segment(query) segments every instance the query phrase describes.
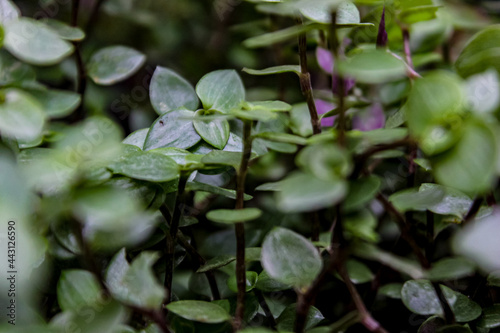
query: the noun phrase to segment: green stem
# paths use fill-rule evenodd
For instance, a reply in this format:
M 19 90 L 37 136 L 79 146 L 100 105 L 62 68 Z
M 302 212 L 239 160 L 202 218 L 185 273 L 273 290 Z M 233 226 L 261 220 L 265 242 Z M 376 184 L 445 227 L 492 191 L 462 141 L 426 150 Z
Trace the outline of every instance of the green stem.
M 236 308 L 235 319 L 233 323 L 235 332 L 241 329 L 243 323 L 244 309 L 244 303 L 246 288 L 245 246 L 245 233 L 244 224 L 240 222 L 235 224 L 235 231 L 237 247 L 236 260 L 236 272 L 238 292 L 237 295 L 237 304 Z M 241 161 L 237 176 L 237 192 L 235 209 L 244 209 L 244 198 L 246 177 L 252 148 L 252 140 L 251 136 L 252 124 L 250 121 L 244 121 L 243 140 L 244 147 Z

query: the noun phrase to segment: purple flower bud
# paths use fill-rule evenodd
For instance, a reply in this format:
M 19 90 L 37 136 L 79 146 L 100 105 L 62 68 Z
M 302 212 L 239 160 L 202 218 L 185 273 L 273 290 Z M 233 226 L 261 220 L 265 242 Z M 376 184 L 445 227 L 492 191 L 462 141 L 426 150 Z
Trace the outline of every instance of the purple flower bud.
M 331 74 L 333 73 L 334 60 L 332 55 L 330 51 L 326 49 L 319 47 L 317 47 L 316 52 L 316 57 L 319 65 L 326 73 Z
M 319 99 L 315 99 L 315 103 L 318 115 L 321 115 L 328 112 L 332 110 L 336 107 L 334 104 Z M 336 116 L 332 116 L 334 117 L 330 117 L 321 119 L 321 125 L 324 127 L 332 127 L 334 123 Z
M 377 40 L 376 44 L 378 48 L 385 48 L 387 45 L 388 39 L 388 35 L 386 30 L 385 17 L 385 6 L 384 6 L 379 26 Z
M 382 128 L 385 126 L 385 122 L 386 118 L 382 106 L 378 103 L 374 103 L 372 106 L 358 113 L 354 116 L 352 121 L 353 129 L 364 131 L 369 131 Z

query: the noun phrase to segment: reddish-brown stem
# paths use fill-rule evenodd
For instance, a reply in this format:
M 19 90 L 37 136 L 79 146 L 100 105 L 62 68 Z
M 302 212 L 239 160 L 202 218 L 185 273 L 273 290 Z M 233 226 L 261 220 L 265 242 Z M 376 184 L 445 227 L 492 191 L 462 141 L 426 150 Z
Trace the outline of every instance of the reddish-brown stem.
M 301 72 L 299 76 L 300 78 L 300 84 L 302 93 L 306 99 L 310 116 L 313 132 L 313 134 L 317 134 L 321 133 L 321 123 L 319 119 L 314 99 L 310 74 L 308 70 L 307 57 L 307 43 L 306 34 L 305 33 L 298 35 L 298 47 L 300 62 Z M 298 19 L 298 24 L 302 24 L 302 20 Z
M 385 210 L 393 216 L 399 228 L 401 233 L 401 237 L 408 243 L 419 261 L 422 267 L 427 268 L 429 267 L 429 263 L 427 259 L 422 252 L 420 248 L 412 236 L 411 237 L 410 229 L 404 216 L 380 193 L 379 193 L 376 198 L 383 205 Z

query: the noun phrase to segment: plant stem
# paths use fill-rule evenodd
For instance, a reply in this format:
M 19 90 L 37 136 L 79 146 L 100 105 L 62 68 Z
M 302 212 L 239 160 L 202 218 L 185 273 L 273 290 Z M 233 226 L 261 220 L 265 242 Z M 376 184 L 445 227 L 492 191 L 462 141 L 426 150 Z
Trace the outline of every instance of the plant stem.
M 306 99 L 307 104 L 310 115 L 311 123 L 314 135 L 321 133 L 321 123 L 319 119 L 313 95 L 313 92 L 310 74 L 308 70 L 307 57 L 307 38 L 305 33 L 298 35 L 298 47 L 300 63 L 301 70 L 300 79 L 300 84 L 302 93 Z M 302 20 L 298 19 L 298 24 L 302 24 Z
M 77 27 L 78 25 L 78 17 L 80 4 L 80 0 L 73 0 L 72 7 L 71 20 L 71 24 L 73 27 Z
M 345 132 L 346 128 L 345 119 L 345 82 L 344 78 L 338 71 L 335 65 L 333 69 L 332 82 L 332 88 L 336 86 L 337 88 L 338 102 L 337 109 L 339 110 L 338 117 L 338 138 L 340 146 L 345 146 Z M 330 40 L 334 62 L 340 61 L 341 45 L 337 35 L 337 31 L 336 22 L 337 13 L 333 12 L 331 16 L 332 21 L 331 25 L 330 34 Z M 335 91 L 332 91 L 334 95 L 335 95 Z
M 275 328 L 276 324 L 277 324 L 273 315 L 261 291 L 257 289 L 253 289 L 254 293 L 258 300 L 260 306 L 262 307 L 271 327 L 271 328 Z
M 432 212 L 428 210 L 426 212 L 426 234 L 427 242 L 425 251 L 426 257 L 428 262 L 432 262 L 434 255 L 434 216 Z
M 347 256 L 345 240 L 343 235 L 342 218 L 342 204 L 336 205 L 336 217 L 332 226 L 332 236 L 329 250 L 330 254 L 330 259 L 316 279 L 305 293 L 299 293 L 296 312 L 296 317 L 294 333 L 303 333 L 305 328 L 308 313 L 321 286 L 332 270 L 336 267 L 346 284 L 356 306 L 359 314 L 359 320 L 369 331 L 374 332 L 386 333 L 387 332 L 371 315 L 367 310 L 359 294 L 350 280 L 345 269 L 345 260 Z
M 100 9 L 105 0 L 97 0 L 96 3 L 93 8 L 86 25 L 85 30 L 87 32 L 87 36 L 91 35 L 94 29 Z
M 188 240 L 182 231 L 179 229 L 177 233 L 177 240 L 178 244 L 182 246 L 191 257 L 196 260 L 193 268 L 195 271 L 206 263 L 206 261 L 204 258 Z M 215 277 L 212 271 L 207 271 L 209 272 L 205 272 L 211 291 L 213 300 L 217 300 L 220 299 L 220 293 L 216 282 Z M 169 211 L 166 205 L 163 203 L 159 209 L 166 221 L 169 226 L 171 218 Z M 170 233 L 166 236 L 170 237 Z
M 474 201 L 468 212 L 465 217 L 463 222 L 462 225 L 465 225 L 473 220 L 479 211 L 483 201 L 483 197 L 477 197 Z
M 166 304 L 170 303 L 171 299 L 172 291 L 172 285 L 173 273 L 175 262 L 175 245 L 177 242 L 177 235 L 179 228 L 180 219 L 181 219 L 184 206 L 183 197 L 184 192 L 187 180 L 187 176 L 181 175 L 179 182 L 175 205 L 171 220 L 169 232 L 166 236 L 167 241 L 166 244 L 166 267 L 164 285 L 166 289 L 167 293 L 165 301 L 165 305 Z
M 365 327 L 369 332 L 388 333 L 371 315 L 368 311 L 363 301 L 356 288 L 350 279 L 348 274 L 344 262 L 338 268 L 339 275 L 341 276 L 347 287 L 356 307 L 360 317 L 360 321 Z
M 444 313 L 446 323 L 449 324 L 454 324 L 456 323 L 455 316 L 440 286 L 438 282 L 432 282 L 432 285 L 437 295 Z
M 429 267 L 429 263 L 427 259 L 422 252 L 420 248 L 412 236 L 411 237 L 410 229 L 404 216 L 380 193 L 379 193 L 376 198 L 383 205 L 385 210 L 393 216 L 401 232 L 401 236 L 410 246 L 420 263 L 422 267 L 427 268 Z
M 75 58 L 77 70 L 77 74 L 75 86 L 75 90 L 81 97 L 81 102 L 74 114 L 71 116 L 71 121 L 75 122 L 84 119 L 85 116 L 83 107 L 85 90 L 86 90 L 86 72 L 85 67 L 82 56 L 80 47 L 80 43 L 76 41 L 72 43 L 74 47 L 75 51 Z M 71 25 L 74 27 L 78 27 L 78 21 L 80 4 L 80 0 L 73 0 L 72 4 L 71 21 Z
M 245 233 L 244 224 L 240 222 L 235 224 L 235 232 L 237 245 L 236 262 L 236 272 L 238 292 L 237 295 L 237 303 L 235 317 L 233 324 L 234 331 L 237 331 L 241 329 L 243 323 L 244 309 L 244 303 L 246 288 L 245 248 Z M 251 156 L 252 144 L 251 132 L 252 130 L 252 122 L 245 120 L 244 122 L 243 137 L 243 151 L 240 166 L 237 175 L 237 185 L 236 204 L 235 209 L 244 209 L 244 204 L 245 184 L 249 161 Z
M 407 137 L 389 144 L 375 146 L 369 149 L 365 152 L 359 155 L 355 159 L 355 166 L 353 171 L 351 174 L 350 179 L 354 180 L 357 179 L 362 172 L 364 167 L 366 163 L 371 157 L 377 153 L 388 150 L 393 149 L 400 147 L 409 145 L 411 142 L 411 138 Z
M 409 29 L 406 27 L 402 27 L 402 31 L 404 47 L 404 51 L 406 59 L 406 61 L 408 65 L 411 69 L 414 69 L 411 52 L 410 42 L 410 38 Z

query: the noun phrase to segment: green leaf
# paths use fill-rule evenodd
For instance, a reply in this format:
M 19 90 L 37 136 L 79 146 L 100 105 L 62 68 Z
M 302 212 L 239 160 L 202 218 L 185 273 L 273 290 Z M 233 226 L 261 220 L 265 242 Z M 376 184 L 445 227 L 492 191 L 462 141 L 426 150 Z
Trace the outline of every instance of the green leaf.
M 241 79 L 235 70 L 218 70 L 205 75 L 199 81 L 196 86 L 196 92 L 202 102 L 203 106 L 206 110 L 213 109 L 221 112 L 226 113 L 239 106 L 245 99 L 245 90 Z
M 267 234 L 262 246 L 262 254 L 261 261 L 262 265 L 270 277 L 282 283 L 295 286 L 300 289 L 305 288 L 310 285 L 322 269 L 323 264 L 318 252 L 314 245 L 301 235 L 285 228 L 277 227 Z
M 251 75 L 269 75 L 285 73 L 291 72 L 296 74 L 299 75 L 301 74 L 301 69 L 299 65 L 283 65 L 279 66 L 271 67 L 265 69 L 257 70 L 255 69 L 243 68 L 243 71 Z
M 461 138 L 453 148 L 445 153 L 434 157 L 431 160 L 434 175 L 438 183 L 447 186 L 455 188 L 469 195 L 474 195 L 485 192 L 491 189 L 496 178 L 496 166 L 498 153 L 498 149 L 495 136 L 492 130 L 486 125 L 473 119 L 469 119 L 464 125 Z
M 250 271 L 246 271 L 246 282 L 245 291 L 248 292 L 254 289 L 256 284 L 258 280 L 258 275 L 256 272 Z M 234 292 L 238 292 L 237 281 L 236 275 L 231 275 L 227 281 L 227 284 L 230 290 Z
M 277 329 L 281 332 L 291 332 L 294 330 L 294 326 L 296 317 L 296 310 L 297 304 L 293 303 L 286 307 L 277 319 Z M 321 322 L 324 318 L 320 311 L 315 307 L 311 306 L 307 315 L 305 329 L 309 330 Z
M 28 141 L 33 140 L 41 136 L 45 121 L 45 116 L 39 103 L 30 95 L 20 90 L 11 88 L 0 92 L 0 94 L 4 94 L 4 99 L 3 103 L 0 103 L 0 131 L 3 136 L 19 140 Z
M 122 143 L 135 146 L 141 149 L 141 151 L 144 147 L 144 144 L 149 131 L 149 128 L 145 128 L 143 129 L 137 130 L 133 132 L 125 138 L 122 142 Z
M 346 197 L 344 201 L 343 209 L 346 211 L 352 211 L 358 209 L 371 201 L 379 191 L 381 186 L 381 182 L 380 178 L 374 175 L 369 175 L 371 176 L 361 178 L 353 181 L 349 181 L 349 190 Z
M 91 307 L 103 301 L 103 293 L 101 292 L 101 288 L 97 279 L 92 273 L 84 270 L 78 270 L 66 270 L 62 272 L 57 287 L 57 291 L 58 303 L 63 311 L 77 311 L 85 307 Z
M 130 246 L 135 245 L 144 240 L 149 236 L 153 230 L 152 226 L 156 223 L 150 213 L 144 212 L 141 202 L 137 201 L 128 193 L 122 189 L 116 188 L 109 186 L 101 186 L 99 187 L 89 187 L 81 189 L 74 196 L 74 201 L 72 205 L 72 213 L 74 217 L 84 224 L 85 230 L 85 239 L 93 251 L 114 251 L 124 246 Z
M 404 23 L 409 24 L 417 23 L 418 22 L 431 20 L 436 18 L 436 11 L 442 6 L 427 5 L 422 6 L 417 6 L 405 9 L 400 12 L 398 16 L 399 20 Z
M 310 137 L 313 133 L 310 115 L 307 103 L 301 103 L 299 104 L 294 104 L 290 113 L 290 128 L 294 133 L 303 137 Z
M 431 211 L 437 214 L 446 215 L 453 215 L 461 218 L 466 215 L 470 208 L 472 204 L 472 200 L 468 196 L 461 192 L 452 188 L 443 186 L 436 184 L 424 183 L 419 187 L 419 192 L 424 193 L 429 193 L 429 195 L 435 191 L 439 191 L 440 187 L 445 193 L 441 200 L 436 200 L 436 202 L 430 204 L 427 208 Z
M 474 74 L 483 72 L 492 67 L 499 71 L 500 71 L 500 50 L 496 43 L 491 42 L 500 39 L 500 25 L 496 25 L 492 25 L 482 30 L 472 37 L 459 56 L 455 64 L 458 73 L 463 77 L 468 77 Z
M 345 76 L 354 78 L 357 81 L 361 83 L 374 84 L 391 81 L 402 78 L 406 75 L 407 68 L 404 62 L 385 51 L 379 50 L 370 50 L 356 54 L 347 60 L 345 61 L 339 62 L 339 72 Z
M 62 40 L 53 30 L 47 27 L 42 23 L 32 19 L 23 17 L 16 20 L 11 20 L 4 26 L 5 30 L 5 40 L 4 44 L 6 49 L 19 59 L 27 63 L 35 65 L 53 65 L 58 63 L 71 54 L 74 49 L 72 45 L 66 41 Z
M 229 122 L 225 119 L 219 119 L 203 120 L 203 115 L 205 112 L 204 110 L 200 110 L 196 112 L 196 116 L 193 122 L 194 127 L 198 134 L 208 143 L 218 149 L 224 149 L 228 141 L 230 133 L 230 127 Z
M 413 312 L 422 315 L 434 315 L 432 314 L 442 315 L 443 311 L 438 297 L 431 283 L 427 280 L 410 280 L 403 285 L 402 292 L 402 300 L 406 307 Z M 440 287 L 458 322 L 466 322 L 474 320 L 481 315 L 481 307 L 464 295 L 440 284 Z
M 183 318 L 193 321 L 212 324 L 225 322 L 230 320 L 231 316 L 220 306 L 213 303 L 202 301 L 186 300 L 184 301 L 179 301 L 173 302 L 167 305 L 166 308 L 173 313 Z
M 81 102 L 81 98 L 79 94 L 70 91 L 62 90 L 49 89 L 39 90 L 31 89 L 27 90 L 32 96 L 36 98 L 41 105 L 43 109 L 48 116 L 52 118 L 59 118 L 64 117 L 70 115 L 73 111 L 77 109 Z
M 44 24 L 54 31 L 61 39 L 72 41 L 80 41 L 84 39 L 85 35 L 84 31 L 77 27 L 74 27 L 67 24 L 58 20 L 53 19 L 49 18 L 46 18 L 41 20 Z
M 396 299 L 401 299 L 401 294 L 402 286 L 404 286 L 400 283 L 390 283 L 381 287 L 378 291 L 378 295 L 382 295 L 388 297 Z
M 126 154 L 121 160 L 111 164 L 109 167 L 115 174 L 121 174 L 132 178 L 155 182 L 165 182 L 176 179 L 179 175 L 179 169 L 174 160 L 167 156 L 155 153 L 145 152 L 135 152 L 137 153 Z
M 178 165 L 181 171 L 190 171 L 202 169 L 205 167 L 201 162 L 203 156 L 198 154 L 194 154 L 184 149 L 178 148 L 171 147 L 167 148 L 159 148 L 151 150 L 148 152 L 161 154 L 169 157 L 173 159 Z
M 251 247 L 245 249 L 245 262 L 248 263 L 258 261 L 260 262 L 261 255 L 262 249 L 259 247 Z
M 344 226 L 345 230 L 353 236 L 364 240 L 370 242 L 376 242 L 380 239 L 378 232 L 376 231 L 377 225 L 377 221 L 374 215 L 367 209 L 362 209 L 353 214 L 345 215 Z
M 111 46 L 102 49 L 93 54 L 87 66 L 87 71 L 90 78 L 98 85 L 111 85 L 124 80 L 130 77 L 138 71 L 146 62 L 146 56 L 143 54 L 131 48 L 123 46 Z
M 265 292 L 273 292 L 287 290 L 292 288 L 292 286 L 291 285 L 282 283 L 270 277 L 268 273 L 264 270 L 259 274 L 259 275 L 256 287 L 258 289 Z
M 262 215 L 262 211 L 257 208 L 245 208 L 243 209 L 234 209 L 236 210 L 228 209 L 221 209 L 213 210 L 207 213 L 206 217 L 210 220 L 215 222 L 227 224 L 232 224 L 251 221 L 257 219 Z
M 325 24 L 329 24 L 333 21 L 331 16 L 334 11 L 336 12 L 336 24 L 340 27 L 347 25 L 349 26 L 360 24 L 360 15 L 356 6 L 351 1 L 331 0 L 319 0 L 312 3 L 307 1 L 299 1 L 300 7 L 300 12 L 306 17 L 316 22 Z
M 21 16 L 21 13 L 18 7 L 10 0 L 0 0 L 0 22 L 2 22 L 2 24 L 5 24 L 12 20 L 17 19 Z
M 500 287 L 500 269 L 499 271 L 495 271 L 488 274 L 487 278 L 487 282 L 488 286 L 499 287 Z
M 125 307 L 114 301 L 101 304 L 94 309 L 85 309 L 80 312 L 76 311 L 67 311 L 61 312 L 51 319 L 50 326 L 54 331 L 46 332 L 49 333 L 62 332 L 66 330 L 70 327 L 81 333 L 108 332 L 113 332 L 128 320 L 128 313 Z M 88 316 L 92 313 L 92 317 Z M 39 332 L 38 328 L 35 332 Z M 82 315 L 84 313 L 87 315 Z
M 281 182 L 281 191 L 277 192 L 277 203 L 278 207 L 281 211 L 289 213 L 300 212 L 308 212 L 333 206 L 344 198 L 347 191 L 347 185 L 345 181 L 340 179 L 334 180 L 324 180 L 305 173 L 295 172 Z
M 192 181 L 194 182 L 188 182 L 186 186 L 186 189 L 192 191 L 200 191 L 207 192 L 218 195 L 224 196 L 231 199 L 236 199 L 236 191 L 211 185 L 209 184 L 198 182 Z M 251 195 L 245 194 L 244 195 L 244 200 L 250 200 L 253 198 Z
M 253 121 L 251 120 L 266 122 L 276 119 L 279 115 L 269 110 L 258 109 L 256 110 L 233 110 L 231 111 L 231 115 L 233 115 L 240 119 Z
M 160 258 L 158 254 L 151 252 L 141 252 L 134 260 L 131 265 L 127 262 L 125 249 L 123 249 L 114 256 L 107 270 L 105 278 L 108 287 L 113 297 L 123 303 L 143 308 L 157 310 L 162 303 L 166 294 L 165 290 L 157 281 L 151 266 Z
M 278 100 L 276 101 L 259 101 L 245 102 L 244 105 L 244 109 L 247 110 L 263 110 L 275 112 L 283 112 L 290 111 L 293 107 L 289 104 Z
M 461 218 L 469 211 L 472 201 L 468 196 L 459 191 L 452 188 L 436 184 L 423 183 L 418 190 L 414 189 L 409 189 L 401 191 L 390 196 L 389 200 L 394 204 L 396 208 L 402 212 L 413 210 L 414 211 L 422 211 L 429 210 L 437 214 L 444 215 L 452 215 Z
M 346 151 L 336 145 L 329 143 L 321 143 L 319 144 L 311 145 L 306 147 L 300 151 L 296 158 L 296 164 L 303 170 L 312 174 L 319 179 L 330 181 L 338 181 L 338 179 L 348 176 L 352 169 L 352 163 L 349 156 Z M 314 164 L 310 162 L 314 160 Z
M 500 264 L 497 253 L 500 253 L 500 243 L 497 236 L 500 232 L 499 215 L 498 211 L 493 213 L 493 214 L 483 218 L 477 218 L 474 224 L 470 224 L 468 225 L 456 235 L 453 241 L 453 248 L 455 253 L 463 255 L 470 259 L 486 272 L 490 272 L 500 270 Z
M 374 245 L 365 243 L 357 244 L 353 249 L 355 255 L 368 260 L 373 260 L 381 263 L 399 272 L 409 276 L 415 279 L 420 279 L 424 277 L 424 273 L 421 268 L 419 264 L 413 261 L 403 258 L 397 256 L 389 252 L 386 252 L 378 248 Z
M 420 326 L 417 332 L 418 333 L 419 333 L 442 332 L 438 329 L 445 327 L 443 326 L 446 326 L 446 321 L 442 318 L 438 316 L 432 316 L 425 320 Z
M 477 326 L 482 328 L 489 329 L 500 327 L 500 304 L 494 304 L 493 306 L 489 307 L 483 309 L 483 313 L 477 324 Z
M 355 284 L 361 284 L 369 282 L 373 280 L 375 276 L 366 265 L 356 260 L 351 259 L 346 262 L 346 267 L 350 280 Z
M 474 263 L 466 259 L 462 258 L 443 258 L 437 262 L 432 264 L 432 268 L 426 272 L 426 278 L 432 281 L 455 280 L 465 277 L 473 275 L 475 272 L 475 267 Z
M 425 153 L 429 155 L 437 154 L 447 150 L 456 143 L 461 133 L 460 129 L 462 122 L 461 117 L 464 111 L 465 99 L 462 83 L 456 75 L 446 72 L 433 72 L 420 79 L 416 80 L 405 105 L 405 113 L 410 133 L 419 140 L 420 146 Z
M 177 109 L 184 108 L 190 110 L 196 110 L 199 104 L 199 100 L 193 87 L 188 81 L 172 70 L 158 66 L 155 71 L 151 80 L 150 91 L 150 95 L 151 103 L 156 112 L 160 115 Z
M 212 165 L 224 165 L 231 166 L 238 170 L 241 162 L 242 154 L 241 152 L 219 151 L 212 151 L 205 155 L 202 159 L 202 163 Z
M 201 138 L 196 131 L 193 125 L 192 120 L 194 116 L 194 112 L 182 109 L 179 109 L 162 115 L 153 123 L 146 138 L 144 146 L 144 150 L 149 150 L 159 148 L 173 147 L 178 148 L 187 149 L 193 146 L 199 142 Z
M 306 139 L 299 136 L 294 135 L 286 133 L 268 132 L 261 132 L 254 135 L 254 138 L 258 138 L 270 141 L 277 142 L 294 144 L 299 145 L 306 145 Z
M 412 211 L 424 211 L 436 202 L 442 201 L 445 195 L 445 191 L 444 187 L 440 186 L 426 188 L 427 190 L 420 191 L 415 188 L 403 190 L 394 194 L 389 197 L 389 201 L 401 212 Z
M 299 35 L 307 32 L 321 27 L 321 25 L 316 23 L 317 24 L 311 24 L 299 25 L 268 33 L 258 36 L 247 39 L 243 43 L 244 46 L 250 48 L 257 48 L 269 46 L 278 43 L 283 42 L 296 37 Z
M 197 273 L 203 273 L 223 267 L 236 260 L 236 257 L 229 255 L 222 255 L 213 258 L 209 260 L 202 266 L 195 272 Z
M 466 91 L 468 104 L 472 111 L 480 113 L 491 113 L 498 109 L 500 105 L 500 78 L 498 73 L 493 69 L 491 68 L 484 72 L 473 75 L 468 78 L 466 82 Z

